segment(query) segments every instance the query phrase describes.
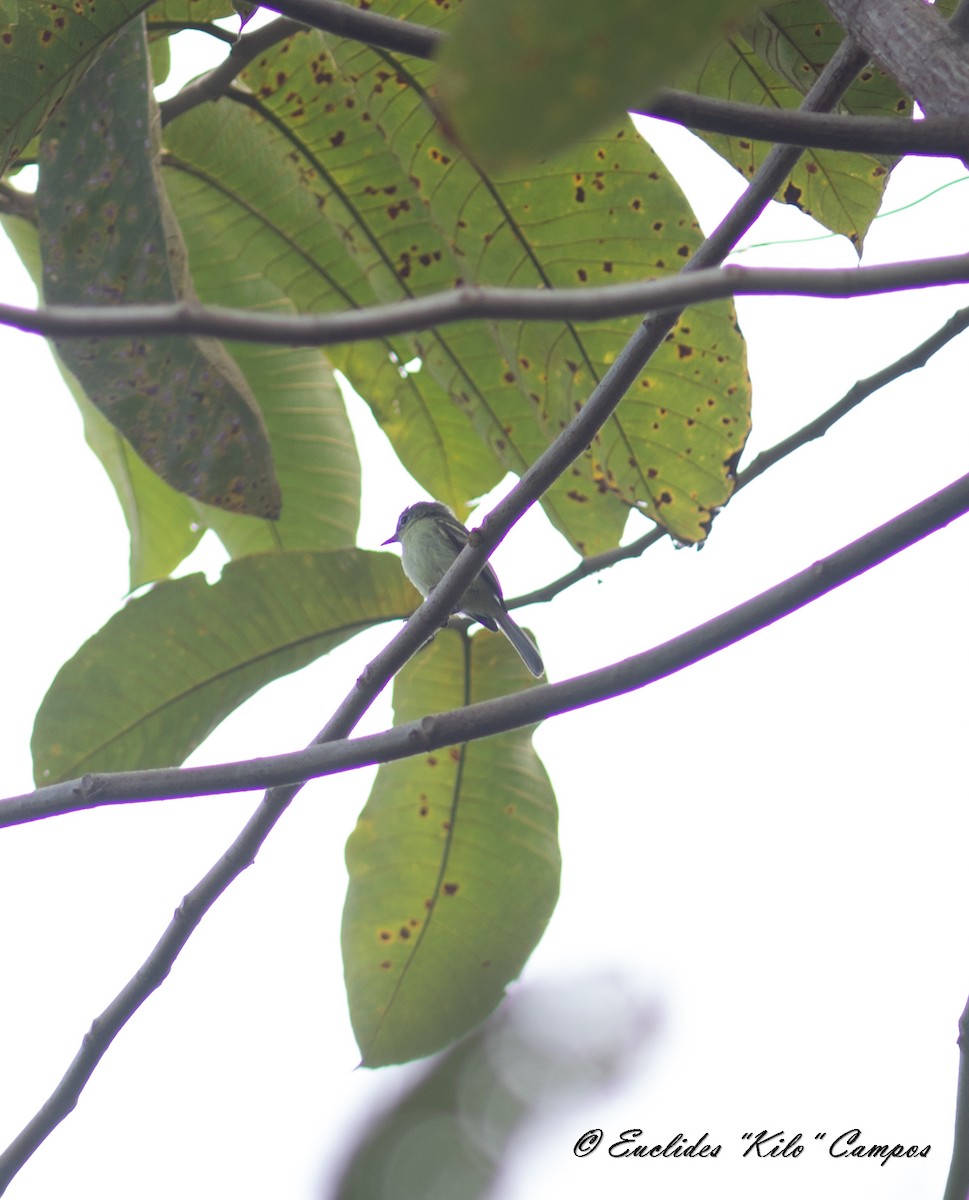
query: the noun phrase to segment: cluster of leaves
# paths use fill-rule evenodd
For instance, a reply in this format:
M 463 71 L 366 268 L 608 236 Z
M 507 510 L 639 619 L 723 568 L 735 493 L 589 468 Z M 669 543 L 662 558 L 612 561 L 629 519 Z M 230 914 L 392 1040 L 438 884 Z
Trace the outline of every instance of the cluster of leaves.
M 793 108 L 838 44 L 842 34 L 815 0 L 780 4 L 737 26 L 751 5 L 710 0 L 685 43 L 629 35 L 656 15 L 648 0 L 626 0 L 600 30 L 586 5 L 516 23 L 517 4 L 478 5 L 464 29 L 457 6 L 385 0 L 373 8 L 454 35 L 440 64 L 302 29 L 255 56 L 219 101 L 190 108 L 162 127 L 151 87 L 166 75 L 173 35 L 232 14 L 224 0 L 80 0 L 68 7 L 29 0 L 0 36 L 0 170 L 40 164 L 34 213 L 2 220 L 50 303 L 111 305 L 189 300 L 266 312 L 329 312 L 419 297 L 469 283 L 549 290 L 639 280 L 678 271 L 700 243 L 698 223 L 668 170 L 621 112 L 645 84 L 670 81 L 710 95 Z M 364 398 L 414 479 L 461 514 L 508 473 L 526 470 L 567 424 L 639 323 L 628 318 L 601 322 L 468 324 L 322 350 L 137 337 L 64 341 L 56 349 L 84 419 L 88 440 L 114 484 L 131 532 L 131 587 L 153 586 L 130 602 L 61 669 L 35 722 L 37 780 L 180 763 L 232 709 L 270 680 L 305 665 L 365 627 L 406 617 L 416 601 L 393 558 L 356 547 L 361 464 L 334 371 L 340 371 Z M 554 797 L 526 730 L 481 749 L 383 767 L 347 853 L 351 874 L 344 938 L 351 1011 L 367 1063 L 399 1061 L 442 1046 L 491 1010 L 539 938 L 556 900 L 558 873 Z M 728 302 L 685 311 L 614 417 L 541 501 L 554 529 L 584 556 L 617 546 L 632 512 L 687 543 L 701 542 L 730 493 L 751 420 L 744 342 Z M 529 682 L 500 638 L 444 635 L 395 681 L 395 709 L 413 716 L 508 692 Z M 890 164 L 859 155 L 807 154 L 781 194 L 859 245 L 879 202 Z M 169 577 L 209 529 L 233 559 L 219 582 Z M 874 70 L 846 98 L 849 111 L 907 114 L 911 105 Z M 709 140 L 746 177 L 759 163 L 763 148 L 739 139 Z M 502 46 L 498 30 L 513 30 L 518 54 L 501 74 L 479 49 Z M 548 45 L 548 30 L 573 30 L 571 44 Z M 589 64 L 588 45 L 603 48 L 608 69 Z M 537 119 L 508 123 L 507 112 L 525 110 Z

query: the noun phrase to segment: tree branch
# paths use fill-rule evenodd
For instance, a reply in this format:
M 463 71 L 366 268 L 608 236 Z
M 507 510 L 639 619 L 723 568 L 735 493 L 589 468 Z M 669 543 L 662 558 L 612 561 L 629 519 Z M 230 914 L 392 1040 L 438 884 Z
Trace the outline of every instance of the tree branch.
M 607 420 L 675 321 L 674 314 L 651 319 L 632 337 L 571 423 L 523 476 L 472 537 L 432 593 L 384 650 L 374 659 L 316 739 L 317 743 L 341 740 L 347 735 L 396 671 L 446 617 L 494 549 L 523 512 L 584 449 Z M 71 1111 L 90 1076 L 121 1028 L 165 977 L 189 937 L 224 890 L 249 865 L 301 785 L 271 787 L 236 840 L 183 901 L 149 958 L 93 1025 L 74 1060 L 55 1091 L 0 1157 L 0 1192 L 53 1129 Z M 718 264 L 769 201 L 800 154 L 791 147 L 773 147 L 745 193 L 684 269 L 689 271 Z M 866 59 L 847 38 L 839 47 L 806 98 L 803 106 L 814 111 L 832 107 Z M 623 672 L 623 664 L 612 671 Z
M 166 32 L 175 33 L 189 31 L 204 33 L 216 40 L 232 45 L 237 39 L 237 35 L 211 22 L 200 21 L 158 20 L 150 20 L 147 24 L 147 30 L 149 34 L 156 32 Z
M 889 155 L 944 156 L 962 159 L 969 155 L 969 132 L 963 119 L 939 117 L 916 121 L 892 117 L 864 117 L 804 112 L 722 100 L 679 91 L 661 90 L 644 103 L 633 107 L 633 112 L 681 124 L 690 128 L 732 136 L 799 146 Z
M 444 41 L 445 35 L 430 27 L 423 26 L 350 5 L 339 0 L 274 0 L 262 6 L 309 26 L 340 37 L 357 40 L 376 47 L 421 58 L 431 58 Z
M 281 17 L 235 39 L 228 55 L 217 67 L 191 81 L 174 96 L 160 103 L 159 109 L 163 125 L 197 105 L 219 99 L 247 64 L 278 42 L 299 32 L 305 31 L 307 26 L 295 20 Z
M 969 307 L 957 311 L 933 334 L 893 363 L 870 376 L 855 383 L 841 399 L 801 429 L 758 455 L 738 476 L 736 491 L 741 489 L 793 451 L 825 435 L 833 425 L 869 396 L 901 376 L 924 366 L 935 353 L 969 327 Z
M 826 0 L 826 6 L 842 27 L 850 33 L 918 103 L 927 116 L 965 117 L 969 109 L 969 61 L 964 40 L 935 7 L 918 0 L 879 0 L 878 4 L 864 0 Z
M 0 827 L 105 805 L 171 799 L 247 790 L 257 786 L 290 784 L 388 762 L 503 733 L 634 691 L 675 673 L 738 642 L 794 612 L 942 528 L 969 511 L 969 478 L 968 474 L 879 527 L 755 597 L 661 645 L 561 683 L 545 685 L 427 717 L 377 734 L 313 745 L 304 751 L 221 765 L 90 775 L 0 802 Z
M 535 290 L 466 285 L 427 296 L 333 314 L 276 314 L 182 302 L 168 304 L 107 307 L 57 305 L 33 309 L 0 303 L 0 324 L 56 339 L 120 336 L 196 335 L 282 345 L 321 346 L 343 344 L 421 331 L 468 320 L 593 321 L 650 311 L 657 314 L 676 313 L 689 306 L 741 295 L 796 296 L 841 299 L 969 282 L 969 253 L 945 257 L 864 267 L 826 269 L 721 267 L 682 273 L 666 279 L 599 287 Z

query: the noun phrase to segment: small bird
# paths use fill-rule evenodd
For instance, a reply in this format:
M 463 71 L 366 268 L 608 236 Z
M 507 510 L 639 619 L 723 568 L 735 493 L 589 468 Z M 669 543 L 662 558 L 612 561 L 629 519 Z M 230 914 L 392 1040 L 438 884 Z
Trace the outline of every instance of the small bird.
M 405 509 L 400 515 L 394 535 L 382 544 L 387 545 L 396 542 L 401 545 L 403 571 L 423 596 L 427 597 L 453 563 L 469 539 L 468 529 L 460 523 L 447 506 L 439 502 L 418 502 Z M 504 601 L 501 586 L 493 569 L 487 562 L 455 608 L 490 630 L 503 632 L 529 671 L 538 678 L 544 671 L 542 659 L 531 640 L 512 618 Z

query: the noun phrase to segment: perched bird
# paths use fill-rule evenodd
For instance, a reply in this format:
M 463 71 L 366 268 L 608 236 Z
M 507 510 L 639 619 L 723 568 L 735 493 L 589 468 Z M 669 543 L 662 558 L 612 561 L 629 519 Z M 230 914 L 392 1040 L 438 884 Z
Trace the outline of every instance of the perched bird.
M 442 502 L 418 502 L 405 509 L 400 515 L 394 535 L 382 544 L 387 545 L 396 542 L 401 545 L 403 570 L 425 598 L 440 581 L 469 540 L 468 531 Z M 490 630 L 503 632 L 529 671 L 536 677 L 544 673 L 543 661 L 532 641 L 511 617 L 504 601 L 500 584 L 493 569 L 487 562 L 455 608 Z

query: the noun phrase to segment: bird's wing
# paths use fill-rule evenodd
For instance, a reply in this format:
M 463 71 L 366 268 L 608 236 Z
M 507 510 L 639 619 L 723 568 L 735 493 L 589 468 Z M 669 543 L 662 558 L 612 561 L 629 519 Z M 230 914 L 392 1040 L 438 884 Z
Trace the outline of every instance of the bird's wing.
M 441 521 L 438 526 L 456 551 L 462 550 L 468 542 L 468 534 L 463 530 L 455 527 L 449 522 Z M 490 563 L 486 563 L 481 572 L 479 577 L 488 583 L 502 602 L 503 595 L 500 583 Z M 494 626 L 485 621 L 480 623 L 484 624 L 489 628 L 494 628 Z M 475 615 L 476 620 L 480 619 Z

